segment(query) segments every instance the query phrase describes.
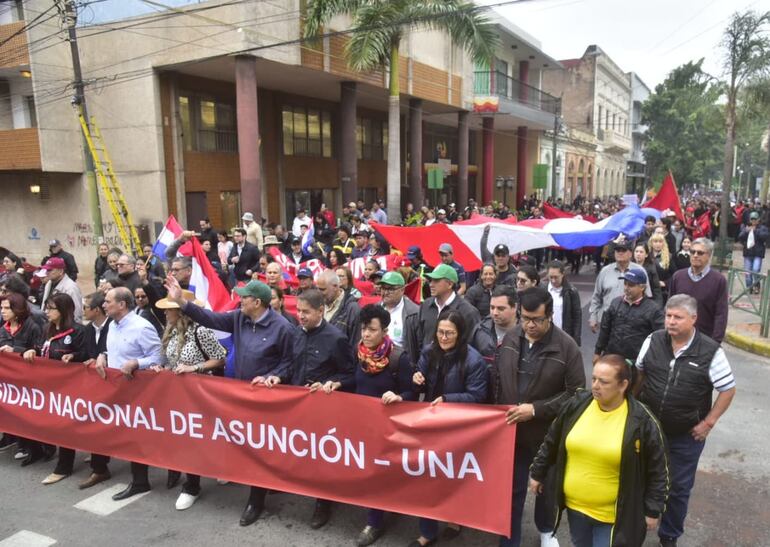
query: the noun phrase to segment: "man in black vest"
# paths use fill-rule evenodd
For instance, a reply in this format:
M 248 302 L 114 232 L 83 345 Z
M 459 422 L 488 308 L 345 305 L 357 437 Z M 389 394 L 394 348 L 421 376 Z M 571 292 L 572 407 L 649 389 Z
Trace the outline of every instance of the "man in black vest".
M 729 406 L 735 394 L 735 380 L 725 354 L 717 342 L 696 330 L 697 302 L 692 296 L 678 294 L 668 300 L 665 311 L 665 329 L 654 332 L 644 341 L 635 365 L 640 372 L 635 391 L 641 391 L 640 398 L 660 420 L 669 450 L 670 492 L 658 532 L 662 547 L 675 546 L 683 532 L 690 492 L 693 486 L 699 459 L 705 444 L 705 439 Z M 719 393 L 712 407 L 712 396 L 714 389 Z

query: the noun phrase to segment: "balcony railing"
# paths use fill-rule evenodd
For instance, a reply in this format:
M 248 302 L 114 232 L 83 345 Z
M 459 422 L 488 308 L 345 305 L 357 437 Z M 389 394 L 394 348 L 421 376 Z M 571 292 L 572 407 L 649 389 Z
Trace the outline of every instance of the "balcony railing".
M 536 88 L 508 76 L 504 72 L 494 71 L 475 71 L 474 76 L 474 96 L 498 96 L 553 114 L 557 114 L 558 104 L 558 99 Z

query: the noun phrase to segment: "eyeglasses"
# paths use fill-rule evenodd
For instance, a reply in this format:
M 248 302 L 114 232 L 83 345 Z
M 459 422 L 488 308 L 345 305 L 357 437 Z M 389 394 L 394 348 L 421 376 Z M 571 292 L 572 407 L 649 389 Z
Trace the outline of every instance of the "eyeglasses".
M 529 281 L 529 279 L 527 278 L 517 278 L 516 280 L 517 284 L 527 284 Z
M 544 324 L 549 318 L 548 316 L 535 317 L 531 317 L 521 316 L 521 321 L 523 325 L 528 323 L 533 324 L 539 326 Z
M 184 270 L 188 268 L 185 267 L 181 267 L 183 268 L 172 268 L 169 270 L 173 273 L 179 272 Z
M 700 256 L 708 254 L 706 251 L 700 250 L 691 250 L 690 253 L 695 256 Z
M 454 330 L 446 330 L 438 329 L 437 332 L 437 337 L 443 339 L 447 339 L 456 337 L 458 334 L 458 332 Z
M 393 286 L 384 284 L 380 284 L 379 286 L 381 294 L 382 293 L 386 293 L 398 291 L 398 290 L 403 289 L 403 287 Z
M 58 311 L 58 309 L 54 306 L 46 306 L 45 309 L 47 311 Z

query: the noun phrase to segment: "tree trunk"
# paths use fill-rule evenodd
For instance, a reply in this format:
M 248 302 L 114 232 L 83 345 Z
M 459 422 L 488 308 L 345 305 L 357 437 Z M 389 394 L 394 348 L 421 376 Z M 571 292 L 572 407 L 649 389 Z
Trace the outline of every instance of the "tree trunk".
M 399 44 L 397 42 L 391 45 L 390 68 L 388 126 L 388 151 L 387 174 L 387 205 L 388 223 L 398 225 L 401 221 L 401 195 L 400 140 L 400 100 L 399 77 Z
M 768 151 L 765 168 L 764 170 L 760 198 L 762 204 L 765 204 L 768 196 L 768 191 L 770 184 L 770 126 L 769 124 L 768 129 L 767 143 Z
M 728 95 L 728 101 L 726 111 L 726 135 L 723 174 L 723 190 L 719 215 L 719 240 L 720 258 L 724 258 L 727 252 L 727 230 L 730 219 L 730 192 L 732 188 L 735 130 L 736 91 L 733 85 Z

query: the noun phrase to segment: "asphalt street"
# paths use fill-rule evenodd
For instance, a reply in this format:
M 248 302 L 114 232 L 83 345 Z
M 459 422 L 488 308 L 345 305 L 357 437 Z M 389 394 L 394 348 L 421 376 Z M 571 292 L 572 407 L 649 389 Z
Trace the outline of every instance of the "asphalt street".
M 195 505 L 182 513 L 173 508 L 180 489 L 166 490 L 165 470 L 151 469 L 152 492 L 120 507 L 107 498 L 131 479 L 127 463 L 118 461 L 111 463 L 112 480 L 81 492 L 76 485 L 91 472 L 79 452 L 74 476 L 49 487 L 39 483 L 54 468 L 54 462 L 40 463 L 21 469 L 8 452 L 0 455 L 0 547 L 58 545 L 108 545 L 112 547 L 143 545 L 175 546 L 248 544 L 271 546 L 333 546 L 352 545 L 365 522 L 365 509 L 336 505 L 329 525 L 316 532 L 309 528 L 314 500 L 287 494 L 269 494 L 267 508 L 257 523 L 244 529 L 237 522 L 247 496 L 247 487 L 232 484 L 220 485 L 213 479 L 202 479 L 203 494 Z M 732 407 L 721 420 L 707 441 L 691 502 L 686 532 L 679 544 L 685 547 L 748 546 L 770 545 L 770 511 L 768 491 L 770 472 L 766 421 L 770 412 L 770 361 L 727 346 L 726 351 L 737 377 L 738 391 Z M 387 532 L 375 545 L 402 546 L 418 536 L 416 518 L 389 514 L 386 522 Z M 470 546 L 497 545 L 495 536 L 465 529 L 458 538 L 440 544 Z M 524 522 L 524 546 L 540 545 L 533 521 L 530 499 Z M 580 291 L 585 313 L 593 284 L 593 276 L 587 274 L 571 279 Z M 595 336 L 584 322 L 583 353 L 588 378 Z M 566 523 L 557 535 L 562 545 L 569 545 Z M 645 545 L 658 545 L 653 535 Z

